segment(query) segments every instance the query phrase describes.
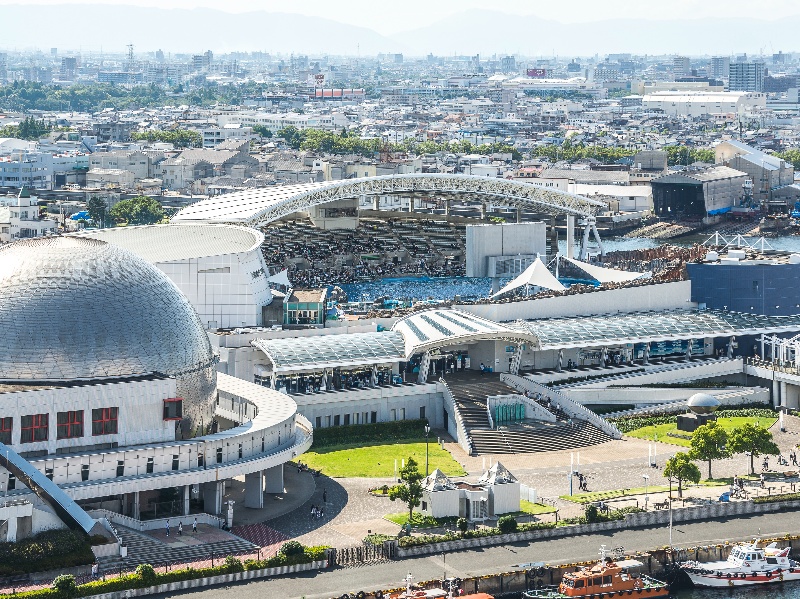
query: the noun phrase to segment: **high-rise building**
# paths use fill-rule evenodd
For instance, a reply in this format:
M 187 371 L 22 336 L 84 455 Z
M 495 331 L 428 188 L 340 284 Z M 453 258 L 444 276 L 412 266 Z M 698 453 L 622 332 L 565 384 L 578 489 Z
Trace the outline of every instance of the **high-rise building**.
M 74 80 L 76 75 L 77 69 L 77 57 L 62 57 L 61 64 L 61 68 L 60 77 L 65 80 Z
M 0 84 L 4 84 L 7 79 L 7 58 L 5 53 L 0 53 Z
M 711 76 L 716 79 L 728 78 L 730 66 L 730 57 L 726 56 L 716 56 L 711 58 Z
M 730 65 L 729 74 L 729 91 L 741 91 L 762 92 L 764 87 L 765 65 L 761 62 L 737 62 Z
M 673 73 L 677 76 L 691 75 L 691 66 L 689 57 L 683 56 L 675 56 L 673 59 Z
M 516 72 L 516 61 L 514 56 L 504 56 L 501 60 L 501 71 L 504 73 L 511 73 Z

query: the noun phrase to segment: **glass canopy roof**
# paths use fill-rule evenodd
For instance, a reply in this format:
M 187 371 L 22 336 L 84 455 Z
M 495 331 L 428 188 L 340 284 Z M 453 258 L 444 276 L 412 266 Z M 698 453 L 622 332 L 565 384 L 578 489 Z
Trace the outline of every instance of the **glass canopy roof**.
M 570 318 L 524 321 L 515 322 L 514 326 L 531 334 L 539 340 L 538 350 L 554 349 L 676 339 L 785 332 L 800 330 L 800 316 L 766 316 L 716 310 L 698 311 L 652 312 Z
M 273 365 L 273 370 L 277 372 L 286 371 L 315 370 L 325 368 L 378 364 L 405 360 L 404 339 L 400 333 L 390 332 L 377 332 L 373 333 L 363 333 L 317 336 L 311 337 L 267 340 L 263 339 L 253 340 L 252 345 L 262 351 Z

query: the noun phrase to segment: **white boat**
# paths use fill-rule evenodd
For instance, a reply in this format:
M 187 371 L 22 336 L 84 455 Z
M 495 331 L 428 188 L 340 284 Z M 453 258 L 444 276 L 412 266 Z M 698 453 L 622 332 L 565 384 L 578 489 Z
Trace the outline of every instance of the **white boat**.
M 700 563 L 695 561 L 684 562 L 680 565 L 696 587 L 734 587 L 780 583 L 800 580 L 800 563 L 790 558 L 791 547 L 778 548 L 776 543 L 772 543 L 766 547 L 759 547 L 759 538 L 752 543 L 740 543 L 733 547 L 726 561 Z

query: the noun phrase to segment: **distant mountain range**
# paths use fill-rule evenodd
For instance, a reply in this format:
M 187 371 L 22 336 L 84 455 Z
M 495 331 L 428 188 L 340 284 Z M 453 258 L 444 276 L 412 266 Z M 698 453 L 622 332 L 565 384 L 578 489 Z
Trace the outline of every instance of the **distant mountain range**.
M 490 10 L 469 10 L 433 24 L 391 36 L 384 36 L 370 29 L 321 18 L 287 13 L 257 12 L 234 14 L 212 9 L 164 9 L 148 7 L 68 4 L 54 5 L 15 4 L 0 6 L 0 20 L 4 25 L 0 48 L 8 50 L 37 48 L 47 51 L 52 47 L 73 50 L 124 52 L 126 44 L 133 43 L 137 52 L 162 49 L 166 52 L 194 53 L 210 49 L 217 53 L 233 51 L 259 51 L 302 54 L 373 55 L 378 53 L 401 52 L 407 55 L 500 54 L 518 53 L 531 56 L 585 56 L 615 52 L 642 54 L 730 54 L 744 52 L 769 55 L 780 50 L 786 52 L 795 49 L 800 17 L 791 17 L 776 21 L 739 18 L 652 21 L 637 19 L 614 19 L 589 23 L 566 24 L 530 16 L 512 15 Z

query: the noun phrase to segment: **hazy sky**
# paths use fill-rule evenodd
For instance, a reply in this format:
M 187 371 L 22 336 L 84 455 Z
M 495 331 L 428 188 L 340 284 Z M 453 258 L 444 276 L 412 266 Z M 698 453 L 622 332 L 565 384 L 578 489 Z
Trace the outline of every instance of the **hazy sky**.
M 92 3 L 137 5 L 167 8 L 184 8 L 207 7 L 232 12 L 259 10 L 281 12 L 292 12 L 323 17 L 346 23 L 367 27 L 386 35 L 428 25 L 449 15 L 472 8 L 496 10 L 514 14 L 532 15 L 564 22 L 589 21 L 623 17 L 653 19 L 712 18 L 721 16 L 750 18 L 757 14 L 758 18 L 768 19 L 800 14 L 800 2 L 796 0 L 760 0 L 755 3 L 751 0 L 668 0 L 641 2 L 626 0 L 479 0 L 406 0 L 400 1 L 352 0 L 203 0 L 0 0 L 0 4 L 43 4 Z

